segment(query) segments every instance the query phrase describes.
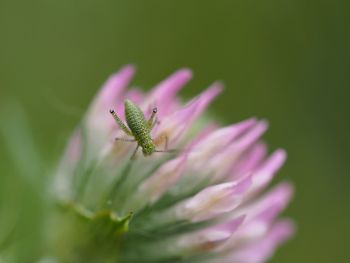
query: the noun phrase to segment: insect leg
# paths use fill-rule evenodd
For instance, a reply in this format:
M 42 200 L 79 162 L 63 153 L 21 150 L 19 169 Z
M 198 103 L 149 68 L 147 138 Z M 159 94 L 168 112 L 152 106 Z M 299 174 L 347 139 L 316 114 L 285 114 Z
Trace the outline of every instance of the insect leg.
M 177 149 L 171 149 L 169 150 L 156 150 L 153 152 L 164 153 L 175 153 L 180 151 Z
M 132 133 L 123 122 L 122 122 L 113 109 L 111 109 L 110 112 L 113 117 L 117 123 L 118 125 L 127 135 L 132 136 L 133 136 Z
M 131 157 L 131 160 L 135 160 L 136 159 L 136 155 L 139 148 L 139 145 L 137 145 L 137 146 L 133 153 Z
M 148 126 L 151 131 L 153 127 L 154 127 L 157 122 L 157 118 L 155 119 L 156 114 L 157 112 L 157 108 L 155 108 L 157 107 L 153 108 L 152 113 L 147 123 Z
M 157 118 L 157 116 L 149 129 L 152 130 L 153 129 L 155 125 L 160 123 Z
M 169 138 L 167 134 L 163 134 L 159 135 L 154 141 L 154 144 L 157 146 L 159 146 L 163 144 L 164 142 L 165 146 L 164 150 L 166 150 L 168 149 Z
M 165 148 L 163 149 L 168 150 L 168 147 L 169 139 L 167 135 L 165 135 Z
M 116 137 L 115 140 L 117 141 L 132 142 L 136 142 L 136 140 L 134 139 L 128 139 Z

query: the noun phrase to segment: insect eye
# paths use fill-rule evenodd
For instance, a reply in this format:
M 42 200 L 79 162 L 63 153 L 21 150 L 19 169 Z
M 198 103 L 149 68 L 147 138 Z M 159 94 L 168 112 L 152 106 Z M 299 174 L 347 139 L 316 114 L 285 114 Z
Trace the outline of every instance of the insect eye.
M 153 108 L 153 113 L 157 113 L 157 108 Z

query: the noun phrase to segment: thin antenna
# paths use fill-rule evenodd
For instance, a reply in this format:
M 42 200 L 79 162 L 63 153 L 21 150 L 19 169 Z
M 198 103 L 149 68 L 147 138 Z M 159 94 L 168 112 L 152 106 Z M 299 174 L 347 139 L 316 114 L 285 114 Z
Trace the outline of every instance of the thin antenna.
M 158 152 L 169 153 L 173 153 L 179 151 L 176 149 L 173 149 L 169 150 L 156 150 L 153 152 Z

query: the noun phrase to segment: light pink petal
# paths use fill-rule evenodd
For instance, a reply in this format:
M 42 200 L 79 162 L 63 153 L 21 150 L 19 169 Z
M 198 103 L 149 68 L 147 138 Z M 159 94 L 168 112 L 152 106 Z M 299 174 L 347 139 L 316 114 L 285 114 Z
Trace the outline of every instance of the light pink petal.
M 233 140 L 232 142 L 222 146 L 221 148 L 216 148 L 217 152 L 211 152 L 204 156 L 205 150 L 201 155 L 198 159 L 199 163 L 195 166 L 203 167 L 204 164 L 208 170 L 215 172 L 215 174 L 212 178 L 211 182 L 215 182 L 224 178 L 228 175 L 234 166 L 242 156 L 243 153 L 257 140 L 266 129 L 266 122 L 262 121 L 253 126 L 236 140 Z M 242 174 L 239 176 L 244 176 L 247 174 Z
M 253 177 L 253 186 L 251 190 L 253 192 L 257 191 L 261 189 L 267 185 L 272 179 L 274 175 L 280 168 L 282 166 L 286 159 L 286 153 L 283 149 L 278 149 L 266 160 L 258 170 L 254 172 Z
M 139 188 L 139 192 L 141 195 L 145 195 L 148 200 L 152 203 L 156 201 L 173 185 L 178 181 L 184 170 L 186 163 L 187 157 L 184 155 L 172 160 L 167 162 L 162 165 L 152 176 L 148 178 L 141 184 Z
M 223 85 L 219 82 L 214 82 L 209 88 L 199 95 L 199 98 L 197 97 L 192 100 L 196 100 L 198 99 L 200 100 L 200 104 L 197 110 L 198 112 L 198 114 L 203 112 L 215 97 L 216 97 L 220 94 L 223 89 Z
M 177 248 L 180 249 L 191 250 L 197 253 L 199 252 L 203 252 L 212 250 L 230 238 L 234 232 L 237 230 L 244 220 L 244 216 L 241 216 L 226 223 L 218 225 L 201 230 L 185 235 L 179 238 L 176 243 Z
M 272 227 L 264 237 L 246 246 L 241 248 L 237 251 L 235 251 L 224 260 L 220 262 L 229 262 L 252 263 L 261 263 L 265 262 L 270 258 L 271 258 L 277 246 L 282 244 L 292 236 L 295 231 L 294 229 L 294 225 L 291 221 L 287 220 L 282 220 L 273 225 Z
M 266 155 L 267 149 L 266 150 L 266 145 L 262 143 L 259 143 L 255 145 L 242 156 L 237 164 L 233 168 L 231 172 L 231 178 L 233 179 L 237 178 L 241 175 L 242 175 L 253 172 L 261 162 Z
M 223 150 L 214 154 L 214 155 L 207 159 L 202 158 L 202 168 L 204 164 L 205 165 L 207 170 L 211 171 L 215 174 L 211 177 L 211 182 L 215 182 L 222 179 L 226 178 L 235 163 L 242 153 L 244 149 L 237 148 L 235 144 L 231 144 L 222 149 Z M 247 174 L 243 174 L 240 176 L 244 176 Z
M 137 105 L 141 105 L 145 98 L 145 96 L 142 91 L 141 91 L 137 89 L 132 89 L 128 91 L 127 91 L 122 100 L 119 100 L 114 109 L 120 118 L 121 119 L 125 122 L 124 100 L 128 99 L 135 103 Z M 145 116 L 149 116 L 148 112 L 149 113 L 151 113 L 152 109 L 148 109 L 148 111 L 144 112 Z M 114 118 L 110 118 L 113 122 L 114 123 L 116 122 L 112 119 Z M 120 130 L 120 129 L 118 126 L 117 128 Z
M 255 118 L 251 118 L 230 126 L 225 127 L 214 131 L 200 143 L 204 145 L 212 146 L 218 144 L 219 142 L 220 146 L 225 145 L 232 141 L 235 138 L 243 133 L 257 123 Z
M 185 171 L 186 165 L 188 161 L 188 155 L 192 150 L 193 146 L 204 137 L 208 135 L 213 128 L 213 125 L 210 125 L 203 129 L 203 130 L 196 138 L 189 142 L 187 146 L 185 146 L 183 151 L 179 155 L 176 159 L 171 160 L 163 164 L 152 176 L 148 178 L 141 184 L 139 188 L 139 192 L 141 195 L 145 195 L 149 198 L 151 203 L 155 202 L 168 190 L 180 180 L 183 175 Z
M 259 121 L 256 125 L 247 132 L 240 138 L 235 142 L 238 148 L 246 148 L 250 146 L 258 140 L 267 129 L 268 128 L 268 124 L 267 122 L 263 120 L 264 121 Z
M 125 99 L 128 99 L 132 101 L 138 105 L 140 105 L 143 101 L 145 98 L 145 93 L 140 90 L 136 88 L 134 88 L 127 91 L 127 93 L 125 95 Z
M 235 234 L 221 249 L 225 251 L 232 250 L 238 244 L 246 243 L 251 242 L 260 238 L 265 235 L 273 221 L 274 221 L 280 212 L 286 207 L 290 200 L 292 196 L 293 190 L 291 185 L 287 183 L 281 183 L 260 199 L 254 203 L 245 207 L 235 210 L 232 217 L 234 218 L 240 215 L 246 215 L 245 223 L 240 228 Z
M 163 119 L 159 126 L 155 128 L 156 134 L 155 138 L 161 138 L 168 137 L 170 145 L 175 143 L 180 140 L 183 135 L 192 123 L 203 111 L 207 106 L 212 99 L 217 95 L 221 88 L 217 84 L 208 89 L 191 101 L 182 109 L 174 113 Z
M 66 149 L 66 151 L 64 155 L 64 158 L 67 158 L 67 161 L 72 164 L 76 164 L 76 163 L 80 158 L 82 152 L 82 148 L 83 144 L 81 132 L 78 128 L 73 134 L 70 139 Z
M 192 74 L 191 70 L 187 69 L 180 69 L 164 80 L 155 87 L 151 92 L 151 93 L 145 101 L 144 106 L 145 108 L 150 107 L 154 107 L 154 106 L 158 107 L 158 115 L 161 119 L 165 114 L 167 114 L 173 110 L 173 107 L 168 107 L 174 104 L 172 103 L 177 100 L 175 96 L 180 89 L 184 87 L 188 81 L 192 78 Z
M 256 119 L 248 119 L 237 124 L 216 130 L 211 133 L 195 143 L 189 154 L 189 159 L 191 160 L 192 166 L 194 169 L 203 167 L 203 163 L 207 163 L 207 160 L 209 160 L 219 152 L 223 151 L 236 137 L 240 135 L 244 132 L 251 127 L 256 124 Z
M 251 178 L 247 177 L 239 182 L 233 182 L 225 183 L 207 187 L 194 196 L 182 202 L 175 207 L 175 213 L 177 218 L 181 219 L 187 219 L 196 222 L 200 221 L 207 220 L 214 217 L 231 211 L 239 205 L 241 201 L 244 194 L 251 185 Z
M 290 201 L 293 195 L 293 187 L 290 183 L 282 182 L 276 186 L 257 200 L 248 205 L 244 206 L 237 211 L 238 214 L 247 214 L 247 221 L 255 219 L 258 215 L 263 213 L 268 208 L 272 206 L 278 207 L 280 212 L 286 207 Z
M 237 249 L 237 244 L 245 244 L 253 242 L 265 236 L 274 220 L 276 219 L 278 215 L 287 205 L 292 197 L 293 189 L 291 185 L 287 183 L 281 183 L 261 198 L 248 206 L 244 206 L 233 211 L 232 218 L 236 218 L 241 215 L 245 215 L 245 219 L 244 223 L 226 243 L 218 249 L 222 253 L 228 253 L 233 250 Z
M 113 130 L 118 128 L 115 122 L 109 113 L 109 109 L 115 109 L 118 104 L 122 104 L 124 96 L 123 93 L 134 73 L 134 67 L 129 65 L 124 67 L 119 71 L 113 75 L 109 78 L 95 98 L 88 111 L 86 115 L 85 121 L 86 129 L 88 134 L 89 146 L 92 145 L 92 151 L 98 151 L 102 146 L 103 142 L 108 141 L 109 135 L 110 137 Z M 116 112 L 119 114 L 121 112 Z
M 82 151 L 83 142 L 81 133 L 80 129 L 76 129 L 70 139 L 64 153 L 57 170 L 57 176 L 55 177 L 54 190 L 58 196 L 62 199 L 68 199 L 72 197 L 72 184 L 74 171 L 81 157 Z
M 96 97 L 92 105 L 92 108 L 98 108 L 100 111 L 102 107 L 107 113 L 109 109 L 114 107 L 117 102 L 117 100 L 121 95 L 133 76 L 135 71 L 133 65 L 127 65 L 121 69 L 116 73 L 109 77 Z
M 244 215 L 242 215 L 238 217 L 233 219 L 228 220 L 227 222 L 221 223 L 210 228 L 211 229 L 219 230 L 222 231 L 226 231 L 230 233 L 231 235 L 241 226 L 244 221 L 246 216 Z
M 199 143 L 209 136 L 212 132 L 214 132 L 217 127 L 217 125 L 213 123 L 210 123 L 200 131 L 198 135 L 187 144 L 188 145 L 184 147 L 184 149 L 181 154 L 185 154 L 187 155 L 192 152 L 194 147 Z
M 180 110 L 175 112 L 169 116 L 164 119 L 159 125 L 159 126 L 154 129 L 155 136 L 153 136 L 156 141 L 161 139 L 167 137 L 169 141 L 169 145 L 172 145 L 176 143 L 184 133 L 192 122 L 196 116 L 196 110 L 199 105 L 199 101 L 196 101 L 186 106 Z

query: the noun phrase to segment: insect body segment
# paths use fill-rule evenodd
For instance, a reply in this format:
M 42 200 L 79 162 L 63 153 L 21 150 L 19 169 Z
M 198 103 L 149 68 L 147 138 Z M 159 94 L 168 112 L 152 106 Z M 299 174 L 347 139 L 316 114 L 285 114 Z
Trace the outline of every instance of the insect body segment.
M 128 135 L 134 137 L 134 140 L 130 140 L 126 139 L 116 138 L 116 140 L 129 141 L 133 142 L 133 141 L 137 142 L 137 146 L 131 158 L 134 159 L 136 155 L 138 149 L 140 146 L 145 157 L 146 156 L 150 155 L 154 152 L 161 152 L 156 149 L 155 143 L 151 137 L 151 131 L 157 122 L 156 114 L 157 112 L 157 108 L 154 108 L 150 117 L 147 122 L 143 113 L 139 107 L 129 100 L 125 100 L 125 114 L 127 126 L 123 123 L 117 115 L 114 110 L 110 110 L 110 112 L 121 129 Z

